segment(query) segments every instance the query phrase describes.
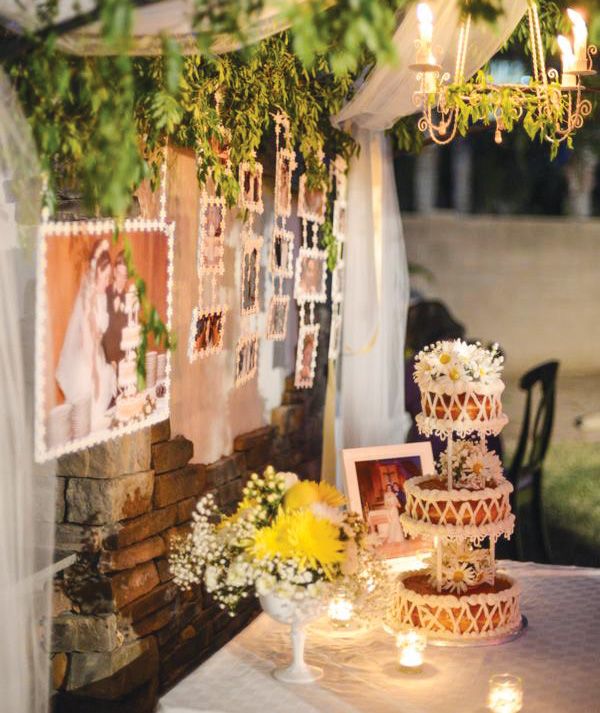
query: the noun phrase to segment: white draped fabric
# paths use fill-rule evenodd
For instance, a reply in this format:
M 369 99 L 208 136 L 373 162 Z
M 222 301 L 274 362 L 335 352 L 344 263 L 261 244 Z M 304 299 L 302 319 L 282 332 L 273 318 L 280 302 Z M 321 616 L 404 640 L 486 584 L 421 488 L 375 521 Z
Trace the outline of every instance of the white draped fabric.
M 54 525 L 54 478 L 34 471 L 32 425 L 33 353 L 35 249 L 35 230 L 40 208 L 36 155 L 27 125 L 8 81 L 0 70 L 0 322 L 3 328 L 0 343 L 0 592 L 0 708 L 11 713 L 42 713 L 47 709 L 49 675 L 46 648 L 48 640 L 47 624 L 51 589 L 49 575 L 44 577 L 51 563 Z M 29 237 L 29 250 L 20 246 Z M 26 236 L 24 225 L 30 225 L 30 234 Z
M 388 129 L 400 118 L 414 113 L 416 109 L 412 99 L 416 86 L 415 73 L 407 67 L 414 60 L 415 40 L 418 36 L 418 27 L 415 3 L 409 7 L 394 36 L 394 43 L 398 57 L 397 66 L 375 67 L 351 100 L 334 119 L 334 123 L 341 125 L 350 121 L 355 125 L 365 129 L 378 130 Z M 472 23 L 464 73 L 469 77 L 484 65 L 506 42 L 525 13 L 527 5 L 526 0 L 503 0 L 503 15 L 493 27 L 485 22 Z M 433 42 L 434 53 L 444 72 L 453 73 L 456 60 L 460 19 L 458 3 L 445 0 L 430 0 L 429 4 L 434 15 Z
M 340 404 L 343 448 L 402 443 L 404 436 L 404 382 L 403 349 L 409 293 L 407 267 L 402 227 L 393 172 L 393 160 L 389 140 L 383 133 L 360 130 L 354 133 L 360 147 L 360 154 L 350 167 L 348 189 L 348 233 L 346 249 L 346 289 L 344 311 L 341 398 Z

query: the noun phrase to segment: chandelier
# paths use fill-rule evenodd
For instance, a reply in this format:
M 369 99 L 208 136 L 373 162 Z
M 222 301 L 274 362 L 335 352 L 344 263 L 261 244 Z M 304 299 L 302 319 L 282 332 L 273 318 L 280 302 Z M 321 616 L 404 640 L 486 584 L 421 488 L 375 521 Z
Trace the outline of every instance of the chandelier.
M 592 103 L 583 96 L 582 77 L 594 75 L 593 58 L 598 48 L 588 44 L 588 30 L 583 18 L 576 10 L 568 9 L 567 13 L 572 25 L 573 41 L 561 35 L 557 39 L 561 53 L 562 77 L 556 69 L 546 69 L 538 11 L 534 0 L 528 0 L 527 11 L 533 72 L 529 84 L 498 84 L 481 72 L 472 82 L 465 82 L 465 63 L 468 49 L 471 18 L 468 14 L 460 24 L 457 54 L 453 77 L 448 73 L 444 73 L 436 59 L 432 42 L 433 30 L 433 16 L 429 5 L 424 2 L 417 4 L 417 16 L 419 35 L 415 42 L 416 50 L 414 63 L 408 66 L 416 73 L 419 86 L 412 99 L 422 114 L 417 126 L 438 145 L 448 145 L 458 133 L 465 134 L 469 124 L 479 120 L 489 123 L 492 119 L 496 122 L 495 141 L 501 143 L 503 130 L 511 130 L 516 122 L 523 120 L 524 127 L 532 138 L 539 132 L 557 150 L 560 143 L 570 140 L 574 132 L 582 127 L 592 110 Z

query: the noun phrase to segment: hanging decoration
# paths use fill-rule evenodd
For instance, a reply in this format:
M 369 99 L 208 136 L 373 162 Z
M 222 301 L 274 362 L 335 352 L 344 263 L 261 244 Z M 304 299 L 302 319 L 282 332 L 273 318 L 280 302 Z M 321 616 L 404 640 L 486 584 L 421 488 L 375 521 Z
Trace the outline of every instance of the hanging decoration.
M 347 181 L 346 176 L 347 164 L 343 157 L 338 156 L 332 164 L 332 181 L 335 191 L 335 200 L 333 208 L 333 233 L 336 249 L 336 256 L 335 267 L 332 273 L 332 312 L 328 356 L 330 360 L 337 360 L 340 352 L 342 324 L 343 295 L 345 272 L 345 243 L 347 231 Z
M 235 356 L 235 387 L 242 386 L 254 378 L 258 370 L 258 332 L 255 324 L 249 329 L 247 320 L 260 312 L 259 295 L 260 261 L 263 238 L 254 232 L 254 221 L 257 215 L 263 212 L 262 188 L 263 168 L 254 155 L 253 162 L 242 162 L 239 167 L 239 182 L 240 186 L 239 207 L 246 212 L 246 221 L 242 233 L 240 288 L 240 311 L 242 319 L 242 335 L 237 342 Z
M 471 15 L 466 15 L 460 27 L 457 57 L 452 81 L 449 73 L 442 74 L 442 68 L 436 58 L 432 41 L 434 18 L 427 3 L 419 3 L 417 10 L 419 36 L 416 42 L 415 62 L 410 66 L 417 74 L 419 88 L 414 95 L 415 105 L 423 112 L 417 126 L 439 145 L 449 144 L 458 134 L 465 135 L 470 125 L 477 121 L 496 122 L 495 142 L 502 143 L 502 131 L 510 131 L 520 120 L 532 140 L 538 134 L 552 145 L 552 151 L 555 155 L 560 144 L 566 141 L 570 146 L 575 131 L 581 128 L 592 110 L 592 103 L 582 95 L 586 89 L 581 78 L 595 74 L 592 60 L 598 49 L 587 42 L 588 34 L 585 22 L 580 13 L 572 9 L 566 10 L 573 29 L 573 43 L 563 35 L 557 38 L 562 60 L 562 77 L 556 69 L 546 69 L 538 8 L 535 0 L 528 0 L 527 14 L 532 62 L 532 74 L 529 84 L 500 84 L 480 71 L 474 81 L 465 82 L 465 62 L 469 45 Z
M 302 242 L 296 262 L 294 295 L 299 308 L 299 320 L 300 324 L 296 358 L 295 381 L 296 388 L 313 388 L 318 345 L 319 325 L 315 323 L 315 303 L 326 302 L 327 251 L 318 248 L 319 227 L 325 222 L 327 199 L 327 189 L 323 186 L 309 188 L 306 174 L 302 174 L 299 182 L 298 215 L 302 220 Z M 322 153 L 319 159 L 324 160 Z
M 165 148 L 160 189 L 160 210 L 158 220 L 128 219 L 120 223 L 113 219 L 60 222 L 51 221 L 45 208 L 40 232 L 37 281 L 35 425 L 36 461 L 41 462 L 139 430 L 169 418 L 170 370 L 174 222 L 166 221 L 166 187 L 167 157 Z
M 281 341 L 286 338 L 290 297 L 283 292 L 285 280 L 293 277 L 294 263 L 294 233 L 286 228 L 292 209 L 292 175 L 297 166 L 296 156 L 291 139 L 289 118 L 280 111 L 272 116 L 275 124 L 276 158 L 274 212 L 274 225 L 269 257 L 269 272 L 271 276 L 273 291 L 268 310 L 266 336 L 268 340 Z
M 198 284 L 198 304 L 193 308 L 188 341 L 188 358 L 191 363 L 221 352 L 223 348 L 227 306 L 223 303 L 219 305 L 220 281 L 225 271 L 224 256 L 225 250 L 224 246 L 226 225 L 226 200 L 217 194 L 213 178 L 210 173 L 201 190 L 199 201 L 198 235 L 196 261 Z M 212 136 L 211 146 L 225 172 L 231 172 L 229 140 L 231 135 L 220 125 L 219 136 Z M 206 307 L 204 298 L 205 278 L 210 278 L 210 296 Z M 215 105 L 218 113 L 220 106 L 220 95 L 218 90 L 215 94 Z M 201 162 L 202 156 L 198 155 L 197 162 Z

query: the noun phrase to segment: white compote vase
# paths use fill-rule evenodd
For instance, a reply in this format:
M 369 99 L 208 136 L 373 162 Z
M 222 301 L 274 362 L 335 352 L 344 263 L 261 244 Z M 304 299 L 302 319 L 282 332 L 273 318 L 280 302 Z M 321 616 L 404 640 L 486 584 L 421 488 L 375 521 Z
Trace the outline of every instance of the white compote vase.
M 306 635 L 305 628 L 306 624 L 317 618 L 323 613 L 325 606 L 323 599 L 308 597 L 296 600 L 282 597 L 271 593 L 258 597 L 264 612 L 277 622 L 291 626 L 292 662 L 288 667 L 273 670 L 273 676 L 278 680 L 286 683 L 303 684 L 311 683 L 323 677 L 323 669 L 308 665 L 304 659 L 304 652 Z

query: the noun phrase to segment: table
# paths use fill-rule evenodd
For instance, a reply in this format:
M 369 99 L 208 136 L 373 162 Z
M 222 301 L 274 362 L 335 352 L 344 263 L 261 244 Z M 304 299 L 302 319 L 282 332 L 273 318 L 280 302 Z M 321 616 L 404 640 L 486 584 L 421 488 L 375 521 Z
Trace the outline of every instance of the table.
M 311 625 L 306 648 L 306 661 L 324 667 L 325 677 L 315 684 L 304 686 L 283 685 L 270 676 L 273 667 L 285 664 L 289 656 L 289 639 L 286 629 L 262 615 L 233 640 L 163 697 L 159 706 L 161 713 L 486 713 L 485 703 L 488 678 L 495 673 L 508 672 L 522 676 L 524 683 L 524 713 L 600 713 L 600 570 L 570 567 L 546 566 L 528 563 L 501 562 L 500 566 L 518 579 L 523 589 L 522 610 L 530 622 L 526 632 L 517 640 L 500 646 L 469 648 L 427 648 L 425 669 L 418 675 L 401 673 L 396 665 L 394 639 L 381 630 L 344 638 L 333 635 L 317 623 Z

